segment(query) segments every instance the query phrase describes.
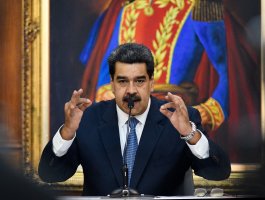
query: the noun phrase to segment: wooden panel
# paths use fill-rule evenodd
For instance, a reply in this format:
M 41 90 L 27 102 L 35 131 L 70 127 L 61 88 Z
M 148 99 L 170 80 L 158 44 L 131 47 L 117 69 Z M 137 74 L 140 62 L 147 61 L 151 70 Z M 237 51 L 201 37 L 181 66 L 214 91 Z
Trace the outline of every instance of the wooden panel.
M 11 156 L 15 162 L 21 162 L 21 158 L 22 152 L 21 148 L 22 144 L 21 117 L 21 78 L 22 56 L 22 0 L 1 0 L 0 3 L 0 73 L 0 119 L 2 122 L 2 127 L 0 141 L 0 147 L 3 149 L 12 151 L 12 155 L 16 156 Z

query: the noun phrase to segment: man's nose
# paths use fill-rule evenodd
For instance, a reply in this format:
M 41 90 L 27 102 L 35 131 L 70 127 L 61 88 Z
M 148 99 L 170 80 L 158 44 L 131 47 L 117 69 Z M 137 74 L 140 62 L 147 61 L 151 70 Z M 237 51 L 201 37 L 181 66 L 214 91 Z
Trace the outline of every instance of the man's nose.
M 133 94 L 136 93 L 136 87 L 133 81 L 130 81 L 128 86 L 127 91 L 129 94 Z

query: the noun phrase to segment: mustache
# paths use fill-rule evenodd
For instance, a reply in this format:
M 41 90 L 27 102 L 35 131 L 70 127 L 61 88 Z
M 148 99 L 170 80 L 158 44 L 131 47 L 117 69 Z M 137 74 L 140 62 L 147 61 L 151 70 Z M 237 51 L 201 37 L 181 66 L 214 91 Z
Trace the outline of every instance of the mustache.
M 141 97 L 140 97 L 136 95 L 125 95 L 127 96 L 123 97 L 123 101 L 128 102 L 130 98 L 131 98 L 133 102 L 140 101 L 141 101 Z

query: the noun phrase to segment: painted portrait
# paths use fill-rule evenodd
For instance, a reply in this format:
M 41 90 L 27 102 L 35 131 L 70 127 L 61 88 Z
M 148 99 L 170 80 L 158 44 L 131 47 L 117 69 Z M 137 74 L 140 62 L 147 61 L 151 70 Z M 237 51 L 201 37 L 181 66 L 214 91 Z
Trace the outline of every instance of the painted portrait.
M 50 132 L 52 136 L 64 122 L 64 105 L 71 97 L 73 90 L 83 88 L 87 97 L 94 101 L 100 101 L 115 98 L 111 91 L 107 60 L 110 53 L 117 45 L 129 42 L 142 43 L 150 48 L 155 59 L 154 88 L 153 95 L 163 99 L 168 91 L 181 96 L 188 105 L 197 108 L 201 114 L 203 125 L 211 138 L 228 152 L 232 163 L 259 163 L 261 159 L 262 138 L 261 123 L 261 98 L 260 27 L 260 0 L 253 0 L 233 1 L 225 0 L 112 0 L 88 1 L 84 0 L 68 1 L 51 1 L 50 34 Z

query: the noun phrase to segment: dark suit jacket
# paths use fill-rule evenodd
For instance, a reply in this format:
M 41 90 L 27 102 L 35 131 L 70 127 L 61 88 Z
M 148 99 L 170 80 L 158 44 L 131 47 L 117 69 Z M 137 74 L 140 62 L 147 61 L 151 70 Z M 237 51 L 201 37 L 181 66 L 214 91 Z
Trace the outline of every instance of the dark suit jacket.
M 150 109 L 140 141 L 135 160 L 134 168 L 131 179 L 131 187 L 137 190 L 140 194 L 157 195 L 181 195 L 178 190 L 183 182 L 183 178 L 185 173 L 191 166 L 195 174 L 211 180 L 220 180 L 228 178 L 231 171 L 230 162 L 225 152 L 209 139 L 210 151 L 210 157 L 206 159 L 199 159 L 192 154 L 185 141 L 181 140 L 179 134 L 168 119 L 159 111 L 160 106 L 165 103 L 152 97 Z M 52 150 L 52 142 L 50 141 L 45 148 L 42 155 L 39 166 L 39 174 L 42 180 L 49 182 L 53 182 L 64 181 L 72 176 L 80 163 L 83 167 L 84 177 L 83 195 L 90 195 L 90 196 L 110 194 L 113 190 L 122 186 L 122 157 L 120 144 L 117 114 L 115 100 L 110 101 L 96 103 L 89 107 L 85 112 L 82 119 L 75 139 L 67 154 L 61 157 L 56 157 Z M 188 106 L 190 120 L 196 124 L 198 129 L 202 130 L 200 113 L 195 109 Z

